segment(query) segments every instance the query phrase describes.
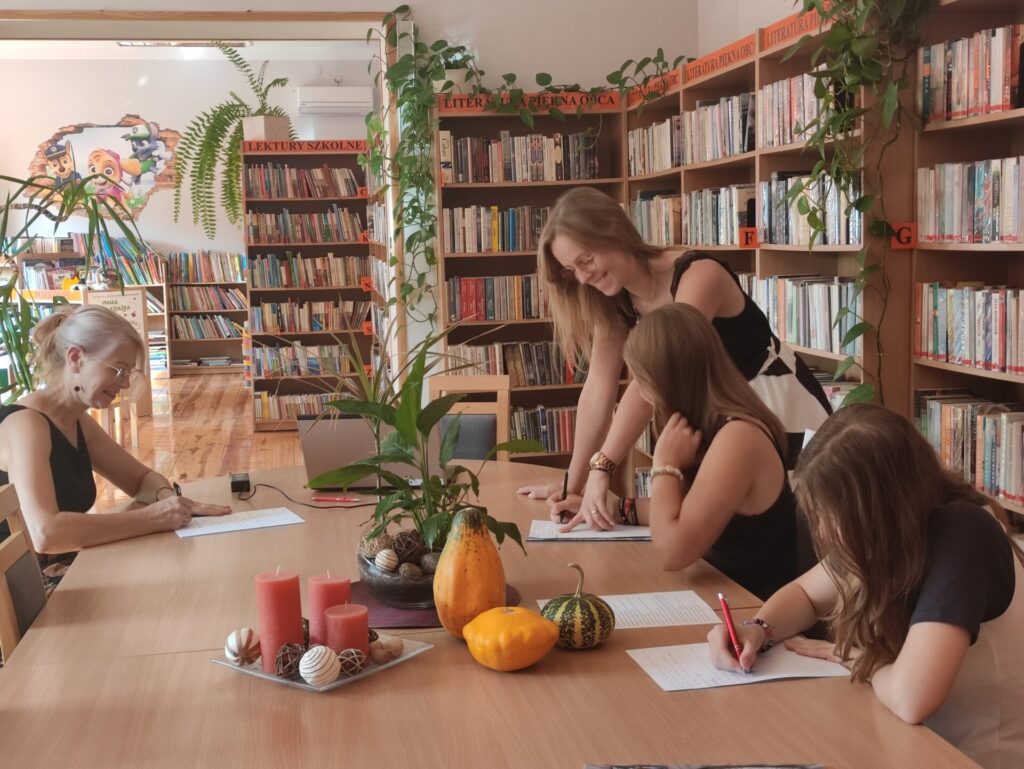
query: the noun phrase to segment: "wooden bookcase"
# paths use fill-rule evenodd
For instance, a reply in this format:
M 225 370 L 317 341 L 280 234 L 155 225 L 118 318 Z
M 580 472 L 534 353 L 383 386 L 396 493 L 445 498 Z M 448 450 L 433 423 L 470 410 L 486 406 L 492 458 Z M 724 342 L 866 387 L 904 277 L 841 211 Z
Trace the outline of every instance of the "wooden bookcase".
M 240 290 L 245 296 L 246 278 L 243 274 L 229 275 L 234 280 L 178 281 L 169 268 L 167 272 L 166 308 L 167 322 L 168 368 L 170 377 L 195 374 L 238 373 L 243 371 L 241 336 L 224 336 L 195 339 L 178 337 L 175 327 L 175 317 L 180 316 L 185 319 L 217 317 L 237 328 L 243 326 L 248 315 L 247 300 L 240 309 L 214 308 L 221 302 L 208 300 L 229 290 Z M 187 360 L 200 361 L 204 358 L 227 356 L 232 362 L 226 365 L 175 365 L 174 360 Z M 204 296 L 203 309 L 196 309 L 195 299 L 197 294 Z M 183 292 L 189 301 L 183 304 L 177 301 L 178 292 Z
M 356 195 L 326 195 L 314 193 L 255 194 L 252 186 L 246 182 L 245 208 L 247 219 L 244 232 L 249 274 L 247 285 L 250 333 L 254 357 L 262 348 L 277 348 L 338 345 L 347 348 L 354 338 L 365 361 L 370 361 L 372 332 L 368 314 L 353 319 L 352 338 L 347 328 L 294 331 L 256 331 L 252 320 L 265 304 L 285 302 L 368 302 L 373 294 L 369 268 L 360 271 L 356 279 L 337 284 L 300 287 L 295 279 L 290 287 L 264 286 L 256 274 L 260 258 L 266 257 L 280 262 L 294 256 L 299 269 L 307 268 L 310 259 L 361 257 L 366 264 L 372 247 L 366 234 L 366 223 L 368 194 L 357 159 L 358 154 L 367 150 L 365 140 L 340 139 L 288 142 L 251 141 L 243 144 L 243 172 L 248 173 L 256 167 L 272 164 L 300 173 L 317 169 L 349 169 L 357 181 Z M 296 429 L 295 418 L 256 419 L 255 405 L 279 396 L 298 395 L 327 396 L 338 393 L 339 377 L 347 374 L 343 371 L 315 375 L 265 372 L 252 378 L 254 405 L 254 430 L 259 431 Z M 335 206 L 359 217 L 358 232 L 346 233 L 342 236 L 298 238 L 291 234 L 280 237 L 263 238 L 253 235 L 248 223 L 253 216 L 311 215 L 327 215 Z M 346 356 L 347 365 L 352 365 L 351 357 Z
M 939 163 L 962 163 L 1024 155 L 1024 109 L 1019 108 L 927 123 L 917 139 L 913 152 L 915 169 L 933 167 Z M 999 287 L 1024 287 L 1024 242 L 940 242 L 920 240 L 912 252 L 913 283 L 939 283 L 954 287 L 959 284 Z M 911 370 L 911 395 L 921 389 L 961 388 L 978 397 L 998 403 L 1024 403 L 1024 375 L 931 359 L 915 340 L 922 320 L 920 297 L 916 297 L 907 320 L 908 335 L 915 339 Z M 970 36 L 985 29 L 1024 23 L 1024 6 L 1017 0 L 942 0 L 928 28 L 925 44 L 933 44 Z M 1024 514 L 1024 504 L 1000 499 L 1003 506 L 1019 515 Z M 921 229 L 922 212 L 918 210 L 914 219 Z

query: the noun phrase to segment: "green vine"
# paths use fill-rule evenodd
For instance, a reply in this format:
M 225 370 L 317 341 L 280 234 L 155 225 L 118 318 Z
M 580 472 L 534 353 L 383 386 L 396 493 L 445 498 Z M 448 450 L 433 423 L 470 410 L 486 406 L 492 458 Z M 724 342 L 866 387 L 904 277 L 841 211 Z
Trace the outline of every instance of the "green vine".
M 242 222 L 242 118 L 262 116 L 289 117 L 283 109 L 268 104 L 269 92 L 288 84 L 287 78 L 277 78 L 265 83 L 266 61 L 256 70 L 234 49 L 222 43 L 216 43 L 217 47 L 246 79 L 258 106 L 254 108 L 234 91 L 228 92 L 231 98 L 200 114 L 190 122 L 177 147 L 174 207 L 174 221 L 178 221 L 181 208 L 182 189 L 188 176 L 194 224 L 200 224 L 208 238 L 213 239 L 216 233 L 217 208 L 215 194 L 217 169 L 222 164 L 220 192 L 222 205 L 230 223 L 237 226 Z M 291 139 L 296 139 L 293 129 L 289 128 Z
M 434 111 L 437 94 L 451 94 L 457 86 L 469 96 L 484 96 L 486 109 L 503 115 L 517 115 L 528 128 L 534 129 L 535 105 L 530 99 L 536 94 L 586 93 L 595 101 L 601 94 L 616 91 L 623 97 L 634 88 L 647 86 L 654 79 L 677 67 L 684 57 L 679 57 L 670 63 L 660 48 L 654 56 L 626 62 L 606 77 L 610 85 L 585 88 L 577 83 L 555 83 L 552 76 L 544 71 L 533 76 L 538 89 L 530 93 L 519 84 L 519 75 L 504 73 L 497 88 L 484 86 L 485 71 L 478 66 L 475 56 L 464 46 L 440 39 L 428 45 L 401 27 L 412 21 L 409 5 L 401 5 L 383 18 L 382 29 L 370 28 L 366 40 L 379 39 L 392 49 L 408 46 L 412 48 L 390 65 L 378 56 L 369 68 L 380 67 L 376 75 L 378 87 L 382 82 L 394 98 L 382 114 L 371 113 L 366 116 L 368 151 L 359 159 L 369 174 L 380 180 L 380 190 L 396 187 L 395 240 L 404 236 L 405 264 L 399 265 L 396 255 L 390 257 L 391 268 L 400 267 L 398 296 L 391 292 L 390 303 L 401 301 L 412 319 L 433 323 L 436 319 L 436 299 L 433 292 L 437 261 L 434 244 L 437 235 L 436 182 L 434 170 L 433 143 L 437 117 Z M 546 115 L 564 123 L 571 117 L 556 106 L 549 106 Z M 445 68 L 455 63 L 463 74 L 459 83 L 446 78 Z M 641 106 L 661 94 L 657 87 L 643 90 Z M 398 135 L 391 146 L 387 125 L 393 117 L 398 124 Z M 581 103 L 573 114 L 578 118 L 588 111 Z M 590 131 L 596 140 L 602 125 Z
M 924 26 L 937 5 L 935 0 L 803 0 L 803 12 L 819 14 L 821 36 L 810 56 L 819 108 L 816 118 L 796 129 L 807 133 L 805 147 L 818 157 L 806 183 L 793 185 L 787 197 L 806 218 L 813 235 L 825 233 L 825 194 L 810 197 L 804 190 L 821 184 L 826 193 L 832 185 L 849 203 L 845 213 L 860 211 L 867 221 L 866 232 L 878 238 L 879 245 L 875 250 L 866 245 L 855 254 L 859 269 L 855 277 L 851 304 L 838 310 L 833 326 L 848 318 L 855 321 L 842 338 L 843 347 L 873 331 L 877 365 L 869 371 L 851 355 L 840 362 L 835 374 L 836 380 L 857 366 L 869 377 L 846 396 L 843 403 L 868 402 L 878 397 L 885 404 L 882 392 L 884 349 L 880 333 L 886 314 L 891 283 L 885 269 L 893 227 L 886 216 L 884 160 L 908 123 L 918 129 L 920 121 L 907 102 L 916 50 L 921 46 Z M 875 292 L 881 303 L 880 315 L 873 323 L 857 312 L 857 299 L 866 292 Z M 785 59 L 794 55 L 812 38 L 809 34 L 796 43 L 787 53 Z M 876 150 L 869 163 L 865 162 L 869 147 Z M 861 179 L 871 194 L 861 192 Z

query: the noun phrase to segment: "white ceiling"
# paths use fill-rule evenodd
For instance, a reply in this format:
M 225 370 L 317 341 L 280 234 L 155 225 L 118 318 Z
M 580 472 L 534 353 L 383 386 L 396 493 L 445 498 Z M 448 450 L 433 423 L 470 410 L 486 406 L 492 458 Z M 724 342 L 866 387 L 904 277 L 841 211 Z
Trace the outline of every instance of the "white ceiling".
M 115 41 L 91 40 L 0 40 L 0 60 L 34 60 L 49 61 L 80 60 L 183 61 L 222 60 L 223 56 L 216 48 L 119 46 Z M 369 61 L 379 46 L 360 40 L 323 41 L 293 41 L 250 41 L 251 45 L 237 49 L 245 58 L 257 61 Z

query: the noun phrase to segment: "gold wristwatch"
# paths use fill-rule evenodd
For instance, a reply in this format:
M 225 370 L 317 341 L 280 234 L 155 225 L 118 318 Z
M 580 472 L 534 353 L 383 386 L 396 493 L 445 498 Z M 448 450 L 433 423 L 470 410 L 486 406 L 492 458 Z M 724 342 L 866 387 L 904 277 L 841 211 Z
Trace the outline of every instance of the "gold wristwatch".
M 610 474 L 616 469 L 617 464 L 599 450 L 593 454 L 589 461 L 589 469 L 604 472 Z

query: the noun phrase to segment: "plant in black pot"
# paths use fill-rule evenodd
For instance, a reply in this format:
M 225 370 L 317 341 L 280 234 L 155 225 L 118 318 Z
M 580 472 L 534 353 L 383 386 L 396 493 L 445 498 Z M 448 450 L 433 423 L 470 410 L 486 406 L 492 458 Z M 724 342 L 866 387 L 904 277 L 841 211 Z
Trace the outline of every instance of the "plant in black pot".
M 516 524 L 498 521 L 478 504 L 479 480 L 475 472 L 453 461 L 461 424 L 456 415 L 441 432 L 440 422 L 464 395 L 450 394 L 423 405 L 423 386 L 436 354 L 431 352 L 439 337 L 430 336 L 411 349 L 402 386 L 385 394 L 383 389 L 375 387 L 368 397 L 344 397 L 329 404 L 343 414 L 358 415 L 369 421 L 380 439 L 378 454 L 321 475 L 310 481 L 310 487 L 346 488 L 367 477 L 377 476 L 379 485 L 375 492 L 379 497 L 372 520 L 360 541 L 358 559 L 360 577 L 376 598 L 389 605 L 405 608 L 425 608 L 433 605 L 432 581 L 434 569 L 457 512 L 468 509 L 478 510 L 500 546 L 507 536 L 523 547 L 521 534 Z M 513 440 L 493 446 L 484 461 L 501 451 L 513 453 L 543 451 L 537 441 Z M 395 472 L 405 466 L 409 472 Z

